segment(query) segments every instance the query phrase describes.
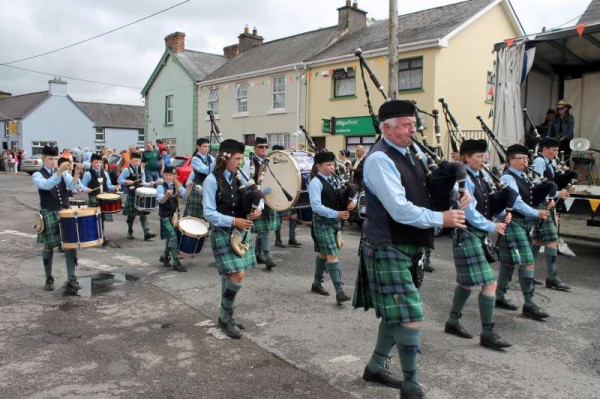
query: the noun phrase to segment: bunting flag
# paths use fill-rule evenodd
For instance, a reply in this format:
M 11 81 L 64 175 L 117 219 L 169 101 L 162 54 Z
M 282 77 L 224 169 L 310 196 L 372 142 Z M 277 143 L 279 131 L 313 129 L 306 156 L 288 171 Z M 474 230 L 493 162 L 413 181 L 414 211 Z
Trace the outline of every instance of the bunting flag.
M 318 77 L 319 73 L 318 70 L 316 73 L 315 71 L 314 77 Z
M 590 204 L 592 211 L 592 212 L 596 212 L 597 209 L 600 204 L 600 199 L 589 199 Z
M 492 108 L 491 107 L 488 115 L 488 118 L 492 118 L 494 115 L 494 109 Z
M 578 33 L 580 38 L 581 36 L 582 38 L 585 28 L 586 28 L 586 24 L 580 24 L 576 26 L 576 30 Z
M 289 77 L 289 82 L 292 83 L 293 81 L 293 77 Z
M 333 76 L 334 68 L 330 68 L 329 71 L 329 75 L 332 76 Z
M 575 198 L 571 197 L 570 198 L 566 198 L 564 201 L 565 209 L 566 207 L 567 212 L 570 211 L 571 208 L 575 200 Z
M 378 57 L 377 60 L 378 65 L 381 65 L 383 62 L 383 57 Z
M 494 89 L 495 88 L 491 87 L 490 88 L 488 91 L 488 95 L 493 97 L 494 95 Z
M 507 47 L 511 47 L 514 44 L 515 38 L 511 38 L 506 40 L 507 46 Z
M 299 75 L 297 73 L 295 76 L 296 81 L 297 80 L 299 79 Z

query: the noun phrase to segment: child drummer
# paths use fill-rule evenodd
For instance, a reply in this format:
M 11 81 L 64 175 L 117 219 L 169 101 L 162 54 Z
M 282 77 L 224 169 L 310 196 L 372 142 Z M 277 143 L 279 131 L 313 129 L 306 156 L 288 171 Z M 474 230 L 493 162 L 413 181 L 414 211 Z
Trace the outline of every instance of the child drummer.
M 134 239 L 133 232 L 133 226 L 136 216 L 139 216 L 144 233 L 144 240 L 148 240 L 157 236 L 151 232 L 147 218 L 150 212 L 145 211 L 141 211 L 135 208 L 135 193 L 136 189 L 142 186 L 154 186 L 155 182 L 146 183 L 145 173 L 141 165 L 141 153 L 133 152 L 130 157 L 130 162 L 128 166 L 123 169 L 117 181 L 121 187 L 126 187 L 128 193 L 125 205 L 123 209 L 123 215 L 127 217 L 128 230 L 127 235 L 127 239 Z
M 58 169 L 55 169 L 58 156 L 58 148 L 45 146 L 42 151 L 42 158 L 44 165 L 40 171 L 33 173 L 33 185 L 38 191 L 40 198 L 40 213 L 43 219 L 44 227 L 43 231 L 38 234 L 37 242 L 44 244 L 42 256 L 46 280 L 44 289 L 48 291 L 54 290 L 54 279 L 52 275 L 52 267 L 54 248 L 61 245 L 58 216 L 59 210 L 70 208 L 67 189 L 76 192 L 80 186 L 78 165 L 75 169 L 74 178 L 66 172 L 71 168 L 70 162 L 63 162 Z M 65 249 L 65 258 L 67 273 L 67 282 L 65 286 L 65 293 L 75 296 L 80 288 L 75 276 L 76 250 L 72 249 Z
M 176 229 L 172 222 L 173 215 L 178 211 L 180 199 L 186 198 L 187 194 L 186 190 L 175 178 L 173 166 L 164 166 L 163 175 L 164 182 L 157 186 L 157 200 L 159 204 L 159 215 L 161 223 L 161 227 L 160 238 L 166 240 L 164 254 L 158 259 L 166 267 L 170 267 L 169 254 L 173 262 L 172 266 L 173 270 L 180 272 L 187 272 L 187 268 L 181 264 L 178 258 L 178 242 Z M 189 184 L 187 192 L 191 189 L 192 184 Z
M 91 207 L 97 207 L 97 195 L 102 193 L 111 192 L 117 192 L 121 185 L 114 186 L 111 181 L 109 175 L 102 167 L 102 157 L 97 154 L 92 154 L 91 161 L 91 169 L 84 174 L 81 184 L 83 187 L 83 191 L 88 193 L 88 205 Z M 105 221 L 113 221 L 112 214 L 102 213 L 102 228 L 104 236 L 102 246 L 106 246 L 109 241 L 105 239 L 106 236 Z
M 323 275 L 326 269 L 329 274 L 336 291 L 336 301 L 338 305 L 351 299 L 343 290 L 340 266 L 338 258 L 339 248 L 337 244 L 336 235 L 341 229 L 340 221 L 349 219 L 349 212 L 356 207 L 356 201 L 352 201 L 347 208 L 338 202 L 338 192 L 341 188 L 340 183 L 332 174 L 335 168 L 335 154 L 331 152 L 320 152 L 315 155 L 313 170 L 311 174 L 311 180 L 308 187 L 310 203 L 313 213 L 313 221 L 311 229 L 311 234 L 317 254 L 315 275 L 311 291 L 328 297 L 329 293 L 322 286 Z

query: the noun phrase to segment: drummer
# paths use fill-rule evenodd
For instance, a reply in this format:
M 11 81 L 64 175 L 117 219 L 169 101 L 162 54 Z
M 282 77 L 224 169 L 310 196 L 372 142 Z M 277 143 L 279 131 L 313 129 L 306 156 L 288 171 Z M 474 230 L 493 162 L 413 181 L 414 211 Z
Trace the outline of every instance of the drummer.
M 107 172 L 102 169 L 102 157 L 97 154 L 92 154 L 91 161 L 91 169 L 85 173 L 81 182 L 84 192 L 88 193 L 88 205 L 91 207 L 96 207 L 98 203 L 97 200 L 97 195 L 101 193 L 111 192 L 115 192 L 120 189 L 120 185 L 113 185 Z M 102 246 L 106 246 L 109 242 L 106 238 L 105 221 L 113 222 L 112 214 L 102 213 L 102 219 L 103 241 Z
M 147 218 L 150 212 L 145 211 L 141 211 L 135 208 L 135 192 L 138 187 L 145 186 L 155 186 L 157 182 L 153 182 L 146 183 L 145 173 L 141 165 L 141 153 L 134 152 L 130 154 L 129 165 L 123 169 L 118 179 L 118 184 L 123 187 L 126 187 L 128 193 L 125 205 L 123 209 L 123 215 L 127 217 L 127 223 L 128 227 L 127 236 L 128 239 L 134 239 L 133 232 L 133 226 L 136 216 L 139 216 L 144 233 L 144 240 L 148 240 L 157 236 L 151 232 Z
M 43 244 L 42 256 L 46 280 L 44 290 L 49 291 L 54 290 L 54 279 L 52 275 L 52 268 L 54 248 L 61 245 L 58 216 L 59 211 L 70 207 L 67 190 L 76 191 L 80 188 L 78 164 L 73 177 L 66 172 L 72 167 L 69 162 L 62 163 L 59 168 L 55 169 L 59 150 L 55 147 L 45 146 L 42 151 L 43 168 L 33 174 L 33 183 L 39 194 L 40 200 L 40 211 L 44 224 L 44 230 L 37 237 L 37 242 Z M 75 276 L 76 250 L 68 248 L 65 252 L 65 258 L 67 274 L 67 282 L 65 286 L 65 294 L 76 295 L 80 287 Z
M 202 206 L 202 185 L 205 179 L 214 169 L 216 163 L 214 157 L 209 155 L 210 145 L 210 141 L 200 137 L 196 142 L 196 150 L 192 157 L 191 162 L 192 170 L 185 185 L 187 187 L 192 183 L 194 186 L 187 200 L 184 215 L 202 219 L 204 218 Z
M 302 244 L 296 240 L 296 229 L 298 216 L 295 207 L 291 207 L 286 210 L 278 212 L 278 217 L 282 219 L 287 216 L 289 219 L 289 228 L 288 245 L 294 247 L 300 247 Z M 281 238 L 281 221 L 279 227 L 275 231 L 275 238 L 276 236 L 275 245 L 278 247 L 286 248 Z M 272 148 L 273 151 L 284 150 L 284 147 L 280 145 L 273 145 Z

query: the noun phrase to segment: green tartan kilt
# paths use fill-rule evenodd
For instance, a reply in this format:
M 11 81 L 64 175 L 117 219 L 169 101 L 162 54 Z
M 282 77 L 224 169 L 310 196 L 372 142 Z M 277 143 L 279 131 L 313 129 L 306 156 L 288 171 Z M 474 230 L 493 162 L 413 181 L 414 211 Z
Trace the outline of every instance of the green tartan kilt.
M 213 253 L 218 269 L 219 275 L 227 275 L 245 271 L 245 270 L 256 266 L 256 260 L 252 237 L 249 232 L 246 241 L 250 247 L 243 256 L 238 256 L 231 247 L 230 240 L 233 228 L 225 228 L 213 227 L 211 233 L 211 241 Z
M 128 194 L 126 198 L 126 201 L 124 206 L 122 212 L 124 216 L 132 216 L 132 217 L 149 215 L 149 212 L 145 211 L 140 211 L 136 208 L 135 207 L 135 194 Z
M 199 191 L 192 187 L 192 191 L 187 199 L 185 208 L 184 213 L 184 217 L 189 216 L 204 219 L 202 203 L 203 196 L 201 191 Z
M 167 239 L 173 242 L 178 243 L 177 232 L 176 228 L 173 225 L 171 219 L 173 217 L 160 217 L 161 221 L 160 236 L 161 239 Z
M 461 237 L 461 244 L 457 245 L 456 236 L 454 239 L 453 251 L 455 264 L 457 275 L 457 283 L 462 286 L 466 287 L 488 285 L 496 282 L 496 276 L 485 256 L 483 245 L 483 241 L 487 236 L 488 233 L 471 228 L 465 230 L 457 230 Z
M 45 209 L 41 209 L 40 212 L 43 216 L 45 228 L 43 232 L 37 235 L 37 242 L 43 244 L 45 248 L 49 249 L 60 246 L 61 242 L 58 211 L 53 211 Z
M 507 264 L 514 266 L 534 265 L 534 259 L 529 238 L 529 233 L 531 230 L 532 221 L 520 218 L 516 219 L 514 217 L 507 227 L 505 236 L 501 234 L 498 247 L 500 263 Z
M 278 212 L 272 209 L 265 205 L 261 215 L 259 218 L 255 220 L 252 229 L 252 233 L 258 234 L 268 232 L 274 231 L 280 229 L 281 225 L 281 218 L 278 213 Z
M 413 245 L 398 245 L 378 246 L 372 243 L 366 242 L 362 244 L 362 259 L 366 268 L 366 275 L 372 302 L 377 318 L 381 317 L 386 323 L 400 323 L 417 322 L 424 320 L 422 304 L 419 291 L 414 285 L 410 271 L 413 257 L 419 252 L 420 248 Z
M 555 210 L 554 207 L 550 212 L 547 219 L 543 220 L 534 221 L 533 232 L 533 239 L 542 241 L 544 244 L 556 242 L 558 241 L 558 234 L 556 225 L 554 224 Z M 538 209 L 545 209 L 545 206 L 542 206 Z
M 88 203 L 88 207 L 98 207 L 97 197 L 95 196 L 89 196 Z M 101 213 L 101 220 L 107 222 L 112 222 L 113 220 L 113 215 L 108 213 Z
M 296 213 L 296 209 L 293 207 L 291 207 L 286 210 L 278 212 L 280 217 L 281 218 L 291 216 Z
M 338 219 L 325 218 L 320 216 L 313 212 L 313 222 L 311 228 L 311 236 L 313 240 L 315 252 L 326 255 L 330 255 L 337 256 L 340 252 L 336 242 L 336 232 L 342 228 Z

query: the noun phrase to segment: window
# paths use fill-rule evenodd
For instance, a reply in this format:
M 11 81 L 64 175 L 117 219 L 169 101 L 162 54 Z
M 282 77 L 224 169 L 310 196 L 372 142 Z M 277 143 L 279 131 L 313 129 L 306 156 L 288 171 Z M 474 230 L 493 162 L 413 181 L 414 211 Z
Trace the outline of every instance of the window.
M 256 135 L 254 134 L 244 134 L 244 144 L 253 146 L 255 142 Z
M 173 110 L 174 102 L 174 95 L 170 95 L 165 97 L 165 125 L 172 125 L 174 122 L 174 108 Z
M 285 108 L 285 76 L 281 76 L 273 78 L 272 91 L 272 109 L 281 109 Z
M 334 71 L 333 75 L 334 89 L 334 98 L 354 96 L 356 92 L 355 87 L 355 71 L 351 68 L 345 68 L 343 69 L 339 69 Z
M 145 136 L 144 129 L 138 129 L 138 143 L 144 143 L 145 139 Z
M 247 91 L 248 87 L 247 83 L 242 83 L 237 85 L 236 94 L 237 111 L 238 113 L 247 112 Z
M 370 148 L 375 142 L 376 136 L 347 136 L 346 139 L 346 149 L 355 155 L 357 145 L 362 145 L 367 153 Z
M 168 153 L 172 155 L 172 156 L 176 155 L 176 138 L 164 138 L 166 139 L 161 139 L 163 140 L 163 144 L 167 147 L 168 151 Z
M 421 57 L 398 61 L 398 71 L 399 91 L 408 90 L 415 90 L 423 88 L 423 58 Z
M 495 75 L 493 72 L 489 71 L 487 73 L 486 95 L 486 101 L 488 102 L 492 102 L 494 101 L 495 87 Z
M 41 154 L 44 147 L 44 146 L 57 147 L 57 142 L 55 141 L 32 141 L 32 155 L 37 155 Z
M 288 148 L 288 147 L 290 143 L 290 134 L 288 133 L 271 133 L 266 135 L 270 148 L 274 145 L 280 145 L 284 147 L 284 149 Z
M 214 116 L 215 115 L 219 115 L 219 92 L 218 88 L 212 88 L 210 90 L 207 102 L 208 102 L 208 109 L 213 111 Z
M 98 142 L 105 142 L 105 133 L 104 128 L 96 128 L 96 136 L 95 141 Z

